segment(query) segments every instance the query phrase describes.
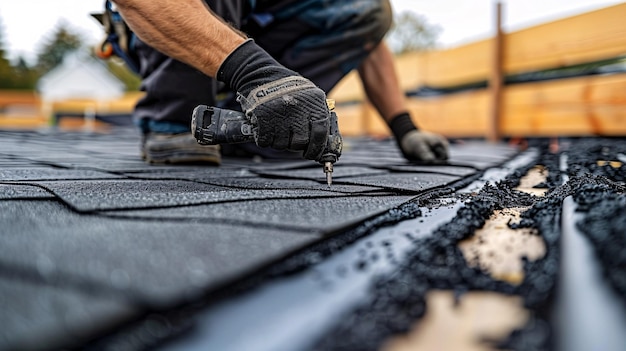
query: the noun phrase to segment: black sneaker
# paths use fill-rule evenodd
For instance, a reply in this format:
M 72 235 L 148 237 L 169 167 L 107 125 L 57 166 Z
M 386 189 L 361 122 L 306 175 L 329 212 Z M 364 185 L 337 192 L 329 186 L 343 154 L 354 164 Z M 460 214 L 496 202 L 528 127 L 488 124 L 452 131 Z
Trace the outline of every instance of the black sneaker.
M 165 134 L 151 133 L 145 135 L 142 144 L 141 156 L 147 163 L 166 164 L 195 163 L 202 163 L 214 165 L 220 165 L 221 162 L 220 145 L 200 145 L 190 133 L 174 134 Z

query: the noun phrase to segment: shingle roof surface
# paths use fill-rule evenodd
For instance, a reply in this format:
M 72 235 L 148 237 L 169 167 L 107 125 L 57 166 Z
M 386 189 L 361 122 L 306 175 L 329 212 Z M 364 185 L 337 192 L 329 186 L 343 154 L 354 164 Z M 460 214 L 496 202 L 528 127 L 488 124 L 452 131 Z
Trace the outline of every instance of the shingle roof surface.
M 344 155 L 335 167 L 334 184 L 328 189 L 320 166 L 312 162 L 297 160 L 255 162 L 247 159 L 225 159 L 221 167 L 148 165 L 139 158 L 139 136 L 131 130 L 117 130 L 107 134 L 48 132 L 0 132 L 0 311 L 0 349 L 26 348 L 67 343 L 124 320 L 142 309 L 178 303 L 196 292 L 214 289 L 309 244 L 403 203 L 425 190 L 445 185 L 507 160 L 517 152 L 514 148 L 477 142 L 452 145 L 450 164 L 443 166 L 412 165 L 405 162 L 391 141 L 347 140 Z

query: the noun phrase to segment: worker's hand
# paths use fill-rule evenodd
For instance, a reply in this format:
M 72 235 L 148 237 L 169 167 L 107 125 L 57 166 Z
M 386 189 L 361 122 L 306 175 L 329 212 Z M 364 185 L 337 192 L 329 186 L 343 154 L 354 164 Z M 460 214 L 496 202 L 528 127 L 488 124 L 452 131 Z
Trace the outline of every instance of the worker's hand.
M 399 143 L 402 152 L 405 158 L 412 161 L 418 161 L 428 163 L 440 161 L 444 161 L 448 159 L 448 141 L 441 135 L 425 131 L 413 130 L 403 136 Z
M 252 120 L 257 145 L 263 147 L 271 147 L 276 149 L 302 151 L 305 158 L 315 160 L 319 159 L 325 147 L 329 132 L 330 120 L 330 113 L 327 106 L 325 93 L 310 81 L 281 65 L 252 41 L 248 40 L 232 52 L 221 65 L 217 78 L 226 83 L 238 93 L 238 98 L 243 110 Z
M 261 147 L 272 147 L 276 149 L 303 150 L 305 158 L 317 160 L 325 148 L 329 130 L 330 113 L 326 104 L 326 97 L 325 93 L 308 80 L 300 76 L 290 76 L 260 86 L 251 91 L 247 96 L 240 95 L 239 100 L 246 114 L 252 117 L 253 125 L 257 126 L 254 131 L 256 143 Z
M 448 159 L 448 141 L 442 136 L 437 134 L 419 130 L 412 121 L 408 112 L 403 112 L 393 117 L 388 123 L 391 130 L 403 155 L 407 160 L 428 163 L 444 161 Z

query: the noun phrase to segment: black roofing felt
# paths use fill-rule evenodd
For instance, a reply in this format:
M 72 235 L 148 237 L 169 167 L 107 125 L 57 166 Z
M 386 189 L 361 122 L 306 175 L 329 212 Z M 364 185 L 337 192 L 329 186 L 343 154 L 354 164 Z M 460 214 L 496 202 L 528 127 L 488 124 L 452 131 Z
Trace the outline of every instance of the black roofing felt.
M 321 167 L 311 162 L 298 160 L 260 162 L 246 159 L 225 159 L 222 167 L 149 165 L 139 159 L 139 136 L 134 131 L 122 129 L 106 134 L 47 132 L 0 132 L 0 310 L 0 349 L 28 348 L 48 342 L 78 340 L 96 330 L 120 321 L 147 306 L 164 306 L 185 300 L 199 291 L 210 291 L 338 231 L 404 203 L 421 192 L 451 183 L 507 160 L 516 153 L 515 149 L 500 145 L 473 143 L 453 145 L 449 165 L 437 166 L 414 165 L 404 162 L 392 141 L 347 139 L 345 153 L 335 167 L 335 184 L 328 189 Z

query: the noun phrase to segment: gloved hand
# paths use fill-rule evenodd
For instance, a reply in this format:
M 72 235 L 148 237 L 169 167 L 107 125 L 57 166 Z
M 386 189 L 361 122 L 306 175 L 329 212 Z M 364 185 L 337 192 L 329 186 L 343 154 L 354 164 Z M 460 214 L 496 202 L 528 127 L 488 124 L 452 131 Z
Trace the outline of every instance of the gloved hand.
M 330 113 L 327 106 L 325 93 L 307 79 L 281 65 L 266 52 L 249 39 L 232 52 L 218 69 L 217 79 L 226 83 L 238 93 L 238 98 L 243 110 L 251 119 L 255 126 L 254 133 L 256 144 L 261 147 L 270 147 L 280 150 L 302 151 L 305 158 L 315 160 L 319 159 L 326 145 L 330 126 Z
M 402 113 L 391 119 L 389 123 L 390 128 L 394 135 L 401 151 L 405 158 L 411 161 L 416 161 L 430 163 L 440 161 L 444 161 L 448 159 L 448 142 L 443 136 L 430 132 L 418 130 L 411 120 L 409 113 Z
M 448 143 L 446 139 L 440 135 L 426 131 L 412 130 L 403 137 L 400 142 L 400 146 L 403 154 L 408 160 L 427 162 L 444 161 L 448 159 Z

